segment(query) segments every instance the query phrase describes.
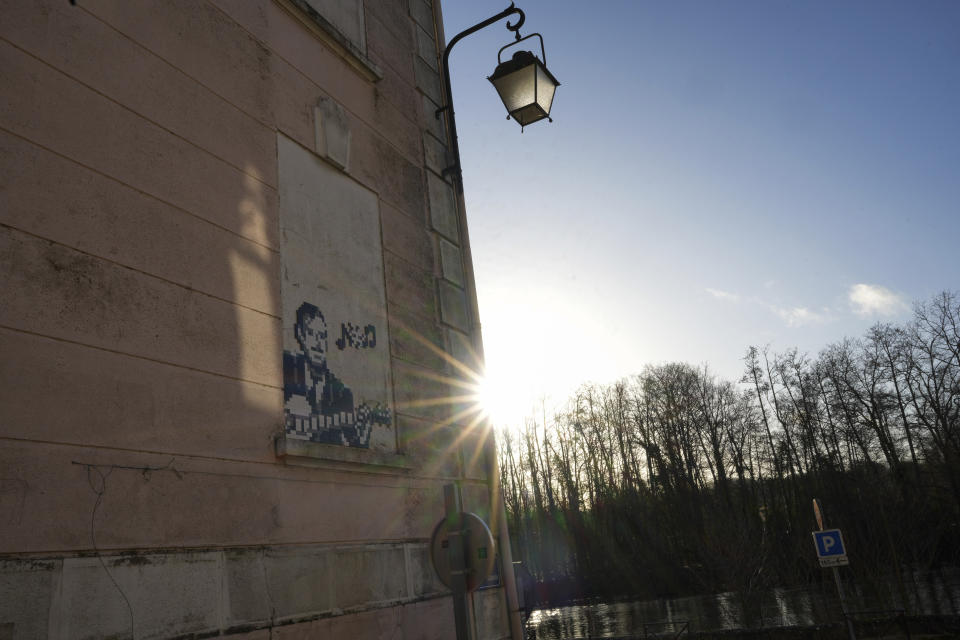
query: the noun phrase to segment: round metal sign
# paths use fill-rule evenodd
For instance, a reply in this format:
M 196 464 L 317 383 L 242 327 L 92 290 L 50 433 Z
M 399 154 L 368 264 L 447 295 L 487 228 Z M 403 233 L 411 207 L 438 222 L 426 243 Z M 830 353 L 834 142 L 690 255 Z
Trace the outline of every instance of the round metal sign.
M 462 526 L 464 533 L 464 560 L 466 571 L 466 592 L 472 591 L 484 583 L 493 570 L 495 557 L 495 541 L 488 527 L 480 517 L 470 512 L 461 512 Z M 431 540 L 431 558 L 435 569 L 442 582 L 449 588 L 454 588 L 452 578 L 449 545 L 456 542 L 458 536 L 450 536 L 451 527 L 445 517 L 435 527 Z

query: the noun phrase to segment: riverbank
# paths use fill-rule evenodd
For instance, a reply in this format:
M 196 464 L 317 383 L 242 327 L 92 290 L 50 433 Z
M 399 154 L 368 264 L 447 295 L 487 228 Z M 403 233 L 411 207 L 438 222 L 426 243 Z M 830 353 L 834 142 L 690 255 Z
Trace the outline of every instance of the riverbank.
M 829 624 L 798 626 L 767 627 L 751 629 L 727 629 L 712 631 L 697 631 L 691 632 L 684 628 L 662 629 L 646 629 L 633 635 L 616 637 L 600 636 L 571 637 L 566 640 L 651 640 L 655 639 L 700 640 L 849 640 L 848 630 L 845 624 L 839 622 Z M 896 639 L 925 640 L 960 638 L 960 616 L 896 616 L 856 622 L 855 627 L 857 640 L 892 640 Z
M 826 583 L 742 594 L 732 592 L 656 600 L 618 600 L 602 602 L 585 602 L 540 608 L 531 611 L 527 626 L 527 637 L 531 640 L 552 640 L 663 637 L 734 638 L 833 638 L 849 640 L 840 603 L 832 584 Z M 960 637 L 960 569 L 931 572 L 915 572 L 900 583 L 878 580 L 865 587 L 851 582 L 847 583 L 847 611 L 851 613 L 860 637 L 935 637 Z
M 914 640 L 941 638 L 960 638 L 960 616 L 896 616 L 856 622 L 855 629 L 857 640 L 907 638 Z M 849 640 L 848 630 L 844 623 L 837 623 L 809 626 L 772 627 L 756 629 L 722 630 L 711 632 L 682 633 L 679 637 L 701 640 Z M 660 635 L 649 634 L 647 638 L 674 637 L 674 634 Z

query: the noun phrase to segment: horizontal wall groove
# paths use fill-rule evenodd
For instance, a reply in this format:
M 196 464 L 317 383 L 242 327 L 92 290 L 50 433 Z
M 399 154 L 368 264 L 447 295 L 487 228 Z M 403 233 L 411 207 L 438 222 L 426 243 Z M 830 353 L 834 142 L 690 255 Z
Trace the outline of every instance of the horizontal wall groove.
M 7 128 L 0 124 L 0 131 L 45 151 L 121 186 L 131 190 L 165 206 L 169 207 L 181 213 L 251 244 L 269 251 L 275 254 L 279 254 L 279 248 L 258 241 L 243 235 L 234 230 L 212 221 L 191 211 L 131 184 L 125 182 L 116 177 L 88 165 L 59 151 L 46 146 Z
M 200 80 L 173 64 L 168 60 L 142 43 L 134 39 L 99 16 L 80 4 L 74 10 L 78 9 L 82 10 L 105 26 L 123 37 L 179 73 L 202 87 L 211 94 L 215 96 L 241 113 L 270 130 L 276 131 L 275 124 L 261 119 L 254 114 L 249 112 L 208 86 Z
M 240 173 L 256 181 L 272 191 L 276 191 L 277 186 L 267 182 L 261 177 L 250 172 L 204 147 L 172 130 L 163 124 L 152 119 L 98 89 L 63 70 L 31 52 L 4 38 L 4 42 L 47 67 L 140 119 L 147 122 L 177 139 L 182 141 L 201 152 L 231 167 Z M 237 107 L 224 101 L 232 107 Z M 269 130 L 274 130 L 273 128 L 265 127 Z M 221 96 L 216 96 L 222 100 Z
M 218 471 L 211 469 L 177 469 L 183 475 L 210 476 L 297 483 L 381 488 L 390 489 L 430 489 L 436 487 L 438 482 L 449 482 L 460 480 L 459 476 L 440 474 L 418 474 L 414 471 L 401 475 L 391 471 L 373 471 L 363 468 L 362 463 L 338 464 L 337 468 L 320 466 L 312 467 L 285 464 L 280 460 L 269 461 L 229 458 L 165 451 L 134 449 L 48 440 L 27 439 L 0 435 L 0 443 L 6 442 L 45 447 L 57 447 L 75 450 L 75 463 L 107 468 L 114 466 L 141 467 L 143 456 L 158 457 L 167 457 L 199 464 L 207 463 L 214 464 L 241 465 L 269 471 L 264 473 L 249 473 Z M 121 463 L 101 463 L 83 459 L 84 452 L 131 454 L 132 458 L 126 459 Z M 463 483 L 480 486 L 487 484 L 482 479 L 465 478 Z M 290 544 L 315 544 L 310 541 Z M 275 475 L 278 470 L 288 475 Z M 317 457 L 316 461 L 322 463 L 325 459 Z M 382 482 L 391 478 L 393 482 Z
M 102 352 L 133 358 L 137 360 L 144 361 L 211 376 L 220 379 L 237 381 L 267 389 L 281 391 L 283 387 L 270 385 L 257 381 L 197 368 L 173 362 L 156 359 L 141 355 L 101 346 L 40 333 L 17 327 L 0 324 L 0 330 L 5 330 L 14 333 L 28 335 L 48 340 L 91 349 Z
M 0 227 L 10 229 L 24 235 L 55 245 L 59 246 L 117 267 L 178 288 L 185 291 L 203 296 L 229 305 L 239 309 L 243 309 L 274 320 L 281 321 L 280 316 L 246 305 L 240 304 L 233 300 L 221 297 L 193 287 L 163 277 L 78 248 L 5 223 L 0 222 Z

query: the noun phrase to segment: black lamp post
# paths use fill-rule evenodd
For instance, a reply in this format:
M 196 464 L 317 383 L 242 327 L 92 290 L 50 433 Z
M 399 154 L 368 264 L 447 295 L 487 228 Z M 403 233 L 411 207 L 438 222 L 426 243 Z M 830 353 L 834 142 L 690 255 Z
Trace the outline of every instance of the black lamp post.
M 525 20 L 525 13 L 512 3 L 507 9 L 459 33 L 450 40 L 443 53 L 443 79 L 447 104 L 436 111 L 437 118 L 444 111 L 448 112 L 453 164 L 444 170 L 443 174 L 453 173 L 458 187 L 462 188 L 462 174 L 457 133 L 452 99 L 449 66 L 449 57 L 452 49 L 461 39 L 513 14 L 517 14 L 519 18 L 515 24 L 507 22 L 506 28 L 515 33 L 516 41 L 503 46 L 498 53 L 498 65 L 489 79 L 496 89 L 509 115 L 523 127 L 543 119 L 549 119 L 552 103 L 556 88 L 560 84 L 546 66 L 546 57 L 542 37 L 538 32 L 522 38 L 519 31 Z M 535 36 L 540 40 L 542 60 L 530 51 L 516 51 L 508 61 L 500 61 L 504 50 Z
M 522 127 L 549 117 L 555 90 L 559 84 L 545 66 L 545 51 L 540 33 L 521 38 L 519 31 L 525 20 L 525 14 L 512 3 L 507 9 L 461 32 L 450 40 L 443 52 L 443 79 L 446 104 L 435 112 L 437 118 L 447 110 L 452 160 L 452 165 L 443 170 L 443 176 L 453 173 L 462 234 L 466 234 L 466 223 L 463 211 L 463 185 L 458 140 L 452 100 L 449 66 L 449 57 L 452 49 L 461 39 L 513 14 L 519 16 L 516 23 L 507 22 L 506 27 L 515 34 L 516 41 L 502 47 L 498 53 L 498 65 L 489 79 L 497 90 L 508 112 L 508 117 L 517 121 Z M 466 566 L 464 552 L 466 547 L 454 543 L 452 536 L 447 546 L 451 573 L 455 623 L 457 640 L 468 640 L 471 635 L 468 628 Z M 499 539 L 507 546 L 500 552 L 503 560 L 512 639 L 519 640 L 523 635 L 513 577 L 509 551 L 509 534 L 506 530 L 506 519 L 501 498 Z M 502 51 L 534 36 L 540 39 L 542 61 L 529 51 L 518 51 L 506 62 L 501 61 Z M 460 521 L 459 488 L 451 486 L 444 489 L 448 516 L 452 525 Z M 476 297 L 469 257 L 469 247 L 465 244 L 467 279 L 471 300 L 472 322 L 478 330 L 479 324 Z M 500 476 L 495 454 L 491 458 L 490 478 L 493 483 L 498 482 Z M 468 533 L 459 525 L 454 527 L 458 542 L 463 543 Z

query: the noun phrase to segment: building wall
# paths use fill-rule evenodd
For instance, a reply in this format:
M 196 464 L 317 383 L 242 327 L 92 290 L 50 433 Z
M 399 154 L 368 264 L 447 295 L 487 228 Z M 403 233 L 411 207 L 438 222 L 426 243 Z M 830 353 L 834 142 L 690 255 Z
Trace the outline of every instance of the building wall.
M 453 190 L 443 178 L 446 132 L 434 113 L 441 101 L 434 10 L 427 0 L 77 0 L 0 0 L 0 504 L 0 638 L 163 638 L 229 635 L 246 638 L 450 638 L 453 632 L 452 601 L 430 567 L 427 540 L 443 513 L 442 486 L 459 478 L 466 507 L 490 521 L 489 442 L 467 403 L 443 400 L 464 395 L 462 363 L 475 370 L 471 272 Z M 376 329 L 377 346 L 338 355 L 356 394 L 381 395 L 390 415 L 365 446 L 343 446 L 292 438 L 286 428 L 282 356 L 294 329 L 283 293 L 309 279 L 310 270 L 340 270 L 313 290 L 336 292 L 325 300 Z M 341 237 L 342 256 L 285 238 L 283 185 L 297 178 L 277 161 L 284 144 L 316 167 L 305 177 L 361 196 L 334 196 L 312 216 Z M 480 639 L 509 637 L 503 588 L 476 592 L 471 612 Z M 351 236 L 354 205 L 374 224 Z

